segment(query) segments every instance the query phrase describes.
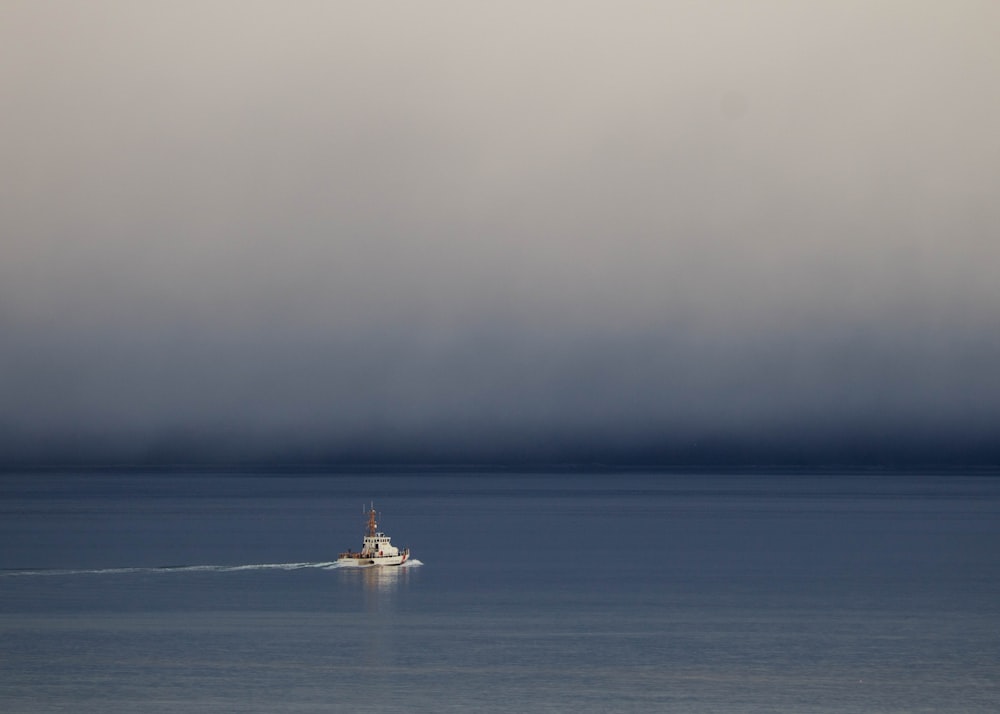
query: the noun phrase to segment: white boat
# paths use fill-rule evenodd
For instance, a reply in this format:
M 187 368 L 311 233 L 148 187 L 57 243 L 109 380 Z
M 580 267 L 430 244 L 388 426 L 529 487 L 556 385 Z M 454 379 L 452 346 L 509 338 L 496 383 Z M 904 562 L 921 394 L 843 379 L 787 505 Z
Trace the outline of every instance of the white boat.
M 376 520 L 376 512 L 372 503 L 368 516 L 367 526 L 362 548 L 360 552 L 348 551 L 340 554 L 337 561 L 343 565 L 358 567 L 381 566 L 400 566 L 408 559 L 410 552 L 408 548 L 399 549 L 391 544 L 390 539 L 385 533 L 379 532 Z

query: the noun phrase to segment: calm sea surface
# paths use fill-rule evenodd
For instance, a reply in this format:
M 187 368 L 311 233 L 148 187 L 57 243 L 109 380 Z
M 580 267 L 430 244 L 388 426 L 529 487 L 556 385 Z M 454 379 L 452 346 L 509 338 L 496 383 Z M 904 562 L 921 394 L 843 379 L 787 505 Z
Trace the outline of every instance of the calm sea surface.
M 1000 476 L 995 474 L 767 473 L 741 474 L 418 474 L 298 475 L 69 473 L 0 475 L 0 712 L 436 712 L 447 711 L 564 712 L 1000 712 Z M 361 547 L 363 504 L 372 498 L 382 515 L 380 527 L 417 559 L 409 567 L 357 570 L 333 567 L 338 551 Z

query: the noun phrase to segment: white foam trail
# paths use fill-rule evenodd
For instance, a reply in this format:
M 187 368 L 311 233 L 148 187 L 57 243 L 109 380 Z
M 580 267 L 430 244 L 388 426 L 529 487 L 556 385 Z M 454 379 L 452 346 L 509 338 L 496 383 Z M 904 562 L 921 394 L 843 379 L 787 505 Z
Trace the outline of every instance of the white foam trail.
M 256 570 L 283 570 L 287 571 L 311 568 L 320 569 L 328 569 L 338 567 L 336 561 L 324 561 L 320 562 L 270 563 L 227 565 L 198 565 L 147 567 L 133 567 L 90 569 L 49 569 L 0 571 L 0 577 L 53 576 L 82 575 L 154 574 L 186 572 L 232 572 Z
M 153 574 L 204 572 L 232 572 L 262 570 L 277 570 L 290 571 L 304 569 L 316 569 L 333 570 L 345 567 L 352 567 L 352 564 L 337 561 L 270 563 L 223 565 L 215 565 L 211 564 L 150 567 L 131 567 L 88 569 L 45 569 L 0 571 L 0 577 L 57 576 L 88 575 Z M 409 559 L 399 568 L 411 568 L 423 566 L 423 562 L 417 559 Z

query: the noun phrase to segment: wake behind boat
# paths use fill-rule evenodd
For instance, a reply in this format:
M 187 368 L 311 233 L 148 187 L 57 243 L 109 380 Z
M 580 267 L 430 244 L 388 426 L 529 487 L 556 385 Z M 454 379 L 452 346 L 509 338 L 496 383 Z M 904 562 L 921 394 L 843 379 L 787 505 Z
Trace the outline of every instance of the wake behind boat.
M 408 559 L 410 552 L 408 548 L 400 549 L 391 544 L 390 539 L 385 533 L 379 532 L 376 520 L 376 513 L 373 504 L 368 514 L 368 520 L 362 548 L 360 552 L 349 551 L 340 554 L 337 562 L 344 566 L 364 567 L 380 565 L 389 566 L 396 566 L 401 565 Z

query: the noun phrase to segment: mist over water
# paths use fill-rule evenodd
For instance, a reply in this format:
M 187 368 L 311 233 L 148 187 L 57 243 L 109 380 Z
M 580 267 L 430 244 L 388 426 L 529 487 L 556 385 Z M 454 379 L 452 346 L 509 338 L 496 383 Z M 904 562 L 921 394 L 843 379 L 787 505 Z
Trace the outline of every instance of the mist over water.
M 1000 410 L 1000 241 L 998 144 L 1000 64 L 992 31 L 1000 17 L 987 3 L 841 3 L 804 7 L 765 2 L 746 7 L 686 2 L 487 8 L 303 5 L 293 8 L 217 0 L 196 13 L 184 6 L 153 10 L 112 2 L 54 11 L 31 2 L 7 2 L 0 12 L 0 79 L 7 99 L 0 123 L 0 382 L 0 459 L 8 462 L 246 460 L 678 459 L 995 462 Z

